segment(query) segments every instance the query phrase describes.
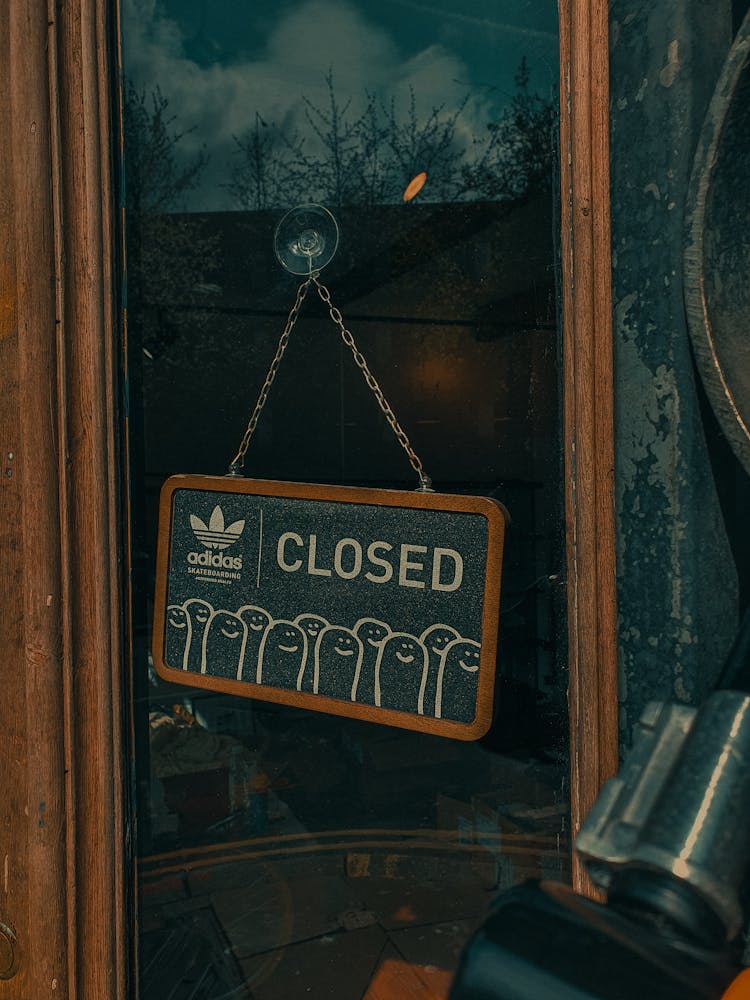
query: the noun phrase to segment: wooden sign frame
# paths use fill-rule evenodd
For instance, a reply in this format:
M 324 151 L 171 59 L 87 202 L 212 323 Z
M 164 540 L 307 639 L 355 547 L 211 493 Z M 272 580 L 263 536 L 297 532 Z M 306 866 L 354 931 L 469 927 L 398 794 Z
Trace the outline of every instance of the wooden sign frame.
M 499 502 L 483 497 L 409 491 L 319 485 L 196 475 L 178 475 L 167 480 L 162 488 L 160 500 L 152 654 L 156 671 L 164 680 L 231 694 L 465 740 L 476 740 L 486 733 L 491 724 L 495 680 L 503 543 L 507 513 Z M 245 679 L 238 680 L 178 668 L 166 661 L 167 626 L 171 570 L 175 548 L 175 518 L 176 496 L 180 492 L 195 493 L 198 498 L 210 494 L 209 508 L 218 494 L 297 502 L 317 501 L 358 506 L 363 514 L 375 508 L 474 515 L 480 515 L 486 523 L 486 554 L 471 553 L 472 573 L 481 590 L 481 612 L 472 611 L 480 623 L 480 642 L 460 637 L 455 628 L 456 643 L 471 643 L 479 657 L 475 713 L 471 722 L 422 714 L 421 694 L 419 713 L 395 709 L 338 697 L 285 687 L 271 687 Z M 208 525 L 193 514 L 188 520 L 197 539 L 206 538 L 203 553 L 189 553 L 191 563 L 217 550 L 209 548 L 212 537 Z M 224 577 L 232 576 L 231 557 L 216 554 L 214 560 L 225 561 L 230 571 L 180 566 L 181 575 L 201 573 Z M 476 558 L 485 560 L 481 580 L 477 580 Z M 297 543 L 290 538 L 295 567 L 299 564 Z M 328 631 L 348 633 L 352 623 L 339 629 L 330 624 Z M 275 615 L 268 615 L 267 630 L 278 623 Z M 231 532 L 222 538 L 221 544 L 233 545 Z M 403 632 L 396 628 L 387 637 L 395 640 Z M 236 615 L 211 608 L 211 615 Z M 260 553 L 259 549 L 257 584 L 260 588 Z M 292 625 L 284 616 L 279 625 Z M 195 577 L 211 584 L 211 577 Z M 410 582 L 409 586 L 421 587 L 425 584 Z M 331 575 L 328 569 L 314 571 Z M 426 678 L 428 658 L 423 671 Z

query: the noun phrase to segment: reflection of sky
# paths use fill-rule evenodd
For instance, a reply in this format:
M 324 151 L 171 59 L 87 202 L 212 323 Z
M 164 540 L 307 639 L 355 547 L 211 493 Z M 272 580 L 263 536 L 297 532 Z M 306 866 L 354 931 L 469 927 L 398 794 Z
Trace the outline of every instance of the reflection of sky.
M 222 186 L 234 145 L 232 136 L 242 134 L 253 124 L 256 110 L 267 120 L 301 127 L 303 95 L 319 106 L 327 105 L 326 73 L 332 70 L 336 92 L 344 102 L 351 98 L 354 112 L 367 91 L 395 101 L 405 112 L 413 89 L 418 111 L 424 115 L 441 105 L 450 113 L 468 93 L 472 98 L 463 116 L 465 129 L 480 135 L 513 94 L 515 74 L 523 55 L 528 60 L 532 89 L 548 97 L 556 88 L 558 49 L 556 5 L 548 0 L 381 0 L 269 0 L 241 3 L 233 0 L 124 0 L 124 72 L 143 90 L 160 86 L 180 130 L 188 130 L 180 149 L 187 155 L 205 144 L 212 159 L 190 207 L 211 210 L 234 207 Z

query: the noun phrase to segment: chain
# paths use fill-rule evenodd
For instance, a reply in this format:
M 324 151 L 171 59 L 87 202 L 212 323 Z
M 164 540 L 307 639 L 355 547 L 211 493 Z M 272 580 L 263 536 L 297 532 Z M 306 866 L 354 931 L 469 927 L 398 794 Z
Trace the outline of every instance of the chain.
M 228 475 L 238 477 L 242 475 L 245 456 L 270 390 L 285 352 L 303 302 L 313 281 L 312 275 L 299 286 L 295 302 L 289 313 L 284 330 L 279 340 L 276 352 L 267 374 L 237 453 L 230 464 Z
M 312 276 L 320 298 L 329 310 L 330 318 L 339 329 L 343 342 L 350 348 L 355 362 L 376 399 L 399 443 L 406 453 L 412 467 L 419 479 L 418 492 L 432 492 L 430 479 L 423 470 L 423 465 L 413 448 L 407 435 L 399 423 L 381 388 L 368 366 L 365 358 L 359 350 L 351 333 L 345 326 L 341 312 L 333 305 L 329 289 L 318 280 L 317 275 Z
M 279 341 L 277 349 L 236 456 L 231 462 L 228 475 L 241 477 L 246 453 L 287 346 L 301 307 L 311 284 L 315 284 L 319 296 L 328 309 L 330 318 L 339 329 L 344 344 L 350 348 L 355 362 L 376 399 L 393 432 L 407 456 L 412 467 L 419 479 L 418 492 L 432 492 L 431 480 L 424 471 L 422 462 L 414 450 L 407 435 L 399 423 L 381 388 L 370 370 L 364 357 L 357 347 L 353 336 L 344 323 L 342 314 L 332 302 L 330 292 L 318 279 L 319 272 L 314 272 L 298 288 L 296 300 L 289 314 L 285 328 Z

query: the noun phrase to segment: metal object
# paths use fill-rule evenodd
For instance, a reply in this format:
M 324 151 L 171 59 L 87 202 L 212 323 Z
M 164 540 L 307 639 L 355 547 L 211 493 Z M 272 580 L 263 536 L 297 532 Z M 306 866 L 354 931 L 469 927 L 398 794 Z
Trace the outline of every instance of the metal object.
M 286 214 L 279 223 L 274 234 L 274 248 L 277 258 L 283 267 L 292 274 L 310 276 L 314 273 L 319 273 L 335 256 L 339 238 L 338 224 L 330 211 L 321 205 L 313 203 L 296 206 Z
M 742 890 L 750 865 L 750 696 L 733 691 L 716 691 L 698 711 L 684 706 L 650 704 L 640 721 L 633 751 L 616 777 L 606 784 L 576 839 L 576 846 L 596 883 L 607 890 L 618 873 L 628 869 L 662 873 L 695 890 L 722 923 L 729 941 L 739 933 L 743 922 Z
M 17 942 L 17 938 L 13 930 L 4 923 L 0 923 L 0 980 L 8 980 L 14 977 L 18 969 L 18 962 L 19 958 Z
M 283 332 L 279 340 L 275 355 L 267 374 L 237 453 L 230 463 L 228 475 L 237 477 L 242 475 L 245 456 L 270 390 L 287 347 L 291 334 L 296 322 L 299 312 L 313 279 L 309 278 L 298 287 L 295 303 L 291 309 Z
M 357 347 L 352 334 L 344 325 L 342 314 L 332 303 L 329 290 L 314 277 L 319 296 L 328 308 L 331 319 L 339 328 L 343 342 L 350 348 L 356 364 L 362 373 L 368 386 L 375 396 L 379 405 L 398 441 L 406 453 L 410 463 L 419 478 L 421 492 L 431 492 L 431 479 L 424 473 L 422 462 L 415 452 L 405 432 L 400 425 L 383 392 L 369 368 L 365 359 Z
M 750 473 L 750 285 L 747 278 L 750 267 L 750 232 L 746 223 L 750 212 L 750 189 L 747 180 L 750 168 L 750 11 L 735 37 L 707 113 L 696 152 L 687 203 L 686 244 L 684 254 L 684 287 L 688 324 L 697 364 L 708 396 L 718 420 L 737 457 Z
M 636 727 L 633 748 L 618 774 L 604 785 L 576 839 L 576 848 L 588 867 L 595 882 L 604 889 L 609 887 L 613 870 L 630 862 L 637 848 L 641 831 L 678 758 L 696 715 L 696 709 L 676 704 L 652 702 L 647 706 Z
M 424 471 L 422 462 L 414 450 L 407 435 L 401 426 L 377 381 L 370 370 L 351 333 L 345 325 L 340 310 L 332 303 L 330 290 L 318 280 L 318 272 L 314 273 L 298 287 L 296 300 L 289 314 L 285 328 L 278 343 L 277 350 L 266 377 L 238 451 L 230 464 L 228 476 L 241 477 L 246 453 L 284 354 L 304 300 L 311 285 L 314 284 L 321 299 L 328 309 L 330 318 L 339 329 L 343 341 L 351 351 L 355 362 L 376 399 L 399 443 L 406 453 L 410 463 L 419 478 L 418 492 L 433 492 L 430 479 Z

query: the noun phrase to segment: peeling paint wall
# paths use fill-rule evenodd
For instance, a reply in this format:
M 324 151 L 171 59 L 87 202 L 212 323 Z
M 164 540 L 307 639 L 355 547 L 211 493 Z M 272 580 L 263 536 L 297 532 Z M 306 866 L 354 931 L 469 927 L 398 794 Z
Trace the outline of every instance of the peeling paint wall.
M 713 89 L 731 41 L 731 4 L 726 0 L 679 0 L 662 4 L 617 0 L 610 5 L 612 224 L 615 363 L 616 508 L 618 523 L 618 586 L 622 740 L 629 744 L 633 725 L 649 699 L 669 699 L 694 704 L 701 701 L 716 678 L 737 624 L 737 579 L 711 472 L 698 406 L 682 293 L 683 213 L 696 142 Z

